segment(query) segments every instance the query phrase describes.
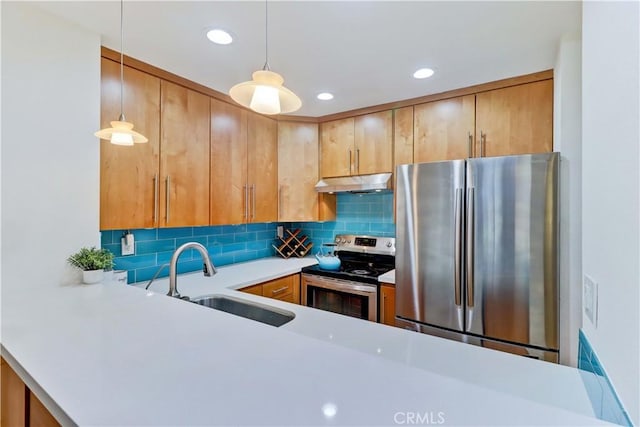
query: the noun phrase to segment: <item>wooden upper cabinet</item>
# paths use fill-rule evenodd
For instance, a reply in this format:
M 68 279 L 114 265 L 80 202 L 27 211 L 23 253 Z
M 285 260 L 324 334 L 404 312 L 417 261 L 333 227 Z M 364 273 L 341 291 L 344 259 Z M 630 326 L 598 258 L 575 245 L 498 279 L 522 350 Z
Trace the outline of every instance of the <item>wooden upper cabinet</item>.
M 211 225 L 232 224 L 238 224 L 247 221 L 247 136 L 247 111 L 227 103 L 211 98 L 211 136 L 210 207 L 210 221 Z
M 149 142 L 126 146 L 114 145 L 105 140 L 100 140 L 100 230 L 155 227 L 158 223 L 158 193 L 156 189 L 159 171 L 160 92 L 160 79 L 128 67 L 124 67 L 124 112 L 128 121 L 134 124 L 134 129 L 148 138 Z M 120 67 L 118 63 L 102 58 L 101 63 L 101 128 L 110 127 L 109 121 L 118 120 L 120 112 Z
M 353 170 L 352 166 L 355 154 L 354 125 L 355 121 L 353 117 L 326 122 L 320 125 L 321 150 L 321 173 L 322 177 L 330 177 L 347 176 L 353 174 Z
M 545 80 L 489 91 L 477 94 L 476 101 L 476 156 L 495 156 L 550 152 L 553 148 L 553 80 Z
M 414 106 L 409 106 L 394 110 L 394 120 L 393 124 L 394 130 L 393 134 L 394 158 L 394 167 L 401 164 L 408 164 L 413 163 L 414 139 Z
M 318 125 L 314 123 L 278 122 L 278 179 L 279 183 L 278 194 L 279 221 L 317 221 L 319 217 L 318 194 L 315 189 L 318 178 Z
M 353 174 L 369 174 L 391 172 L 393 171 L 393 159 L 392 155 L 393 137 L 392 110 L 378 112 L 355 117 L 355 156 L 354 161 Z
M 414 163 L 424 162 L 452 160 L 473 157 L 473 145 L 475 117 L 475 94 L 426 103 L 414 106 Z
M 209 204 L 210 118 L 210 98 L 194 91 L 163 80 L 161 84 L 161 149 L 160 174 L 163 180 L 160 193 L 161 216 L 160 227 L 173 227 L 209 225 Z
M 247 133 L 248 163 L 249 205 L 250 210 L 249 215 L 251 222 L 267 222 L 278 221 L 278 160 L 277 121 L 255 113 L 248 113 L 248 129 Z

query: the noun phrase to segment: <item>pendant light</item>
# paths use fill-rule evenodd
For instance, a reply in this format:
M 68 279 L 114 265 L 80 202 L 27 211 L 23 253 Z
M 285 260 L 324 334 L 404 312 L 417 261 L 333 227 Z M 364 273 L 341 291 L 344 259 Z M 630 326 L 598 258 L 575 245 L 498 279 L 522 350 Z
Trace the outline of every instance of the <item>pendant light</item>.
M 120 36 L 121 41 L 120 50 L 120 114 L 118 120 L 110 122 L 111 127 L 99 130 L 93 134 L 101 139 L 109 140 L 113 144 L 118 145 L 131 146 L 135 143 L 144 143 L 149 142 L 147 138 L 141 134 L 132 130 L 134 126 L 132 123 L 126 121 L 123 111 L 123 90 L 124 86 L 123 69 L 123 6 L 124 0 L 120 1 Z
M 283 86 L 284 79 L 281 75 L 270 70 L 268 59 L 268 13 L 267 0 L 265 0 L 265 63 L 262 70 L 255 71 L 252 75 L 252 80 L 237 84 L 230 89 L 229 93 L 232 99 L 241 105 L 247 107 L 256 112 L 269 115 L 294 112 L 300 108 L 302 104 L 300 98 L 290 90 Z

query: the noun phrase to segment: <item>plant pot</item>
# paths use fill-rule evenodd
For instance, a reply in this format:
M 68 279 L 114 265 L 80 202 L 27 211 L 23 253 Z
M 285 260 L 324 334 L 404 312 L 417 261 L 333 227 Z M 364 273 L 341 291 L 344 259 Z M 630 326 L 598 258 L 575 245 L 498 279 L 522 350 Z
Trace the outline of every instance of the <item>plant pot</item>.
M 104 270 L 85 270 L 87 271 L 83 271 L 83 283 L 88 284 L 93 284 L 102 282 L 102 281 L 104 277 Z

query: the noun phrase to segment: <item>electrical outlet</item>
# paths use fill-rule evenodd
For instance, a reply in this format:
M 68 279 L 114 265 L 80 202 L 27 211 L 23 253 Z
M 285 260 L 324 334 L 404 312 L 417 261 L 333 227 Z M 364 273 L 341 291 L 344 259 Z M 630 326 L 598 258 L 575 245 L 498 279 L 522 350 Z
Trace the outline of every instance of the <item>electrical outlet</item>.
M 135 246 L 134 237 L 133 233 L 125 233 L 121 238 L 121 256 L 131 255 L 135 255 Z
M 279 238 L 283 238 L 284 235 L 283 226 L 279 225 L 278 227 L 277 225 L 277 237 Z
M 592 278 L 585 274 L 583 284 L 583 302 L 584 312 L 587 318 L 590 320 L 594 327 L 597 327 L 598 295 L 598 284 Z

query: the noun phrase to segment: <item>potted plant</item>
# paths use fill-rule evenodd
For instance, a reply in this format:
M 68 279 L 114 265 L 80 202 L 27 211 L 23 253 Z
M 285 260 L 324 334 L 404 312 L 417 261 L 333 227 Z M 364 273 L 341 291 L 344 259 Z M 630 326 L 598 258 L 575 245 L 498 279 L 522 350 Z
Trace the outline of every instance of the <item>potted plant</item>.
M 109 270 L 114 267 L 114 255 L 108 249 L 99 249 L 95 247 L 88 248 L 84 247 L 77 252 L 69 257 L 67 260 L 69 264 L 83 271 L 83 282 L 87 284 L 100 283 L 103 279 L 105 269 Z

